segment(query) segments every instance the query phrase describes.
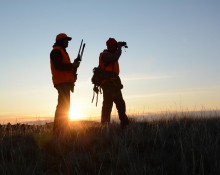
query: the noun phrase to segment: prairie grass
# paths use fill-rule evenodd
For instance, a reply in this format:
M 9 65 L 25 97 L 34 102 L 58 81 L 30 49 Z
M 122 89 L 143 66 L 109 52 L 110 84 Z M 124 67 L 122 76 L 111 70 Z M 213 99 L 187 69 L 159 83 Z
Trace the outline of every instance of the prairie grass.
M 78 122 L 72 123 L 71 133 L 64 139 L 60 140 L 52 135 L 52 124 L 40 126 L 20 126 L 8 128 L 5 126 L 1 126 L 0 131 L 0 174 L 4 175 L 9 174 L 28 174 L 50 174 L 97 175 L 141 175 L 147 174 L 154 175 L 158 174 L 163 175 L 181 174 L 188 175 L 220 174 L 220 116 L 217 114 L 211 117 L 207 116 L 199 117 L 190 117 L 189 115 L 181 114 L 176 115 L 167 113 L 165 119 L 160 119 L 153 121 L 138 121 L 132 120 L 130 125 L 125 129 L 121 129 L 118 123 L 114 122 L 109 125 L 104 127 L 96 122 Z

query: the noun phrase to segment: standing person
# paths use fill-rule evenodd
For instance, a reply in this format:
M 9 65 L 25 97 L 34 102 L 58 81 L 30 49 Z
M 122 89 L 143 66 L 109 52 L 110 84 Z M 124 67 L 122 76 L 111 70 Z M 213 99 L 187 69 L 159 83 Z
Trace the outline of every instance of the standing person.
M 56 107 L 54 122 L 53 130 L 55 134 L 61 134 L 65 132 L 68 127 L 68 120 L 70 105 L 70 91 L 72 91 L 73 93 L 74 84 L 77 78 L 73 73 L 73 71 L 77 69 L 79 66 L 79 62 L 75 60 L 72 64 L 69 56 L 66 50 L 67 47 L 69 42 L 72 38 L 68 36 L 64 33 L 61 33 L 56 36 L 56 40 L 52 50 L 50 54 L 50 63 L 51 67 L 52 79 L 54 86 L 57 90 L 58 92 L 58 103 Z
M 110 117 L 112 109 L 113 103 L 113 101 L 116 105 L 120 121 L 121 127 L 123 128 L 129 124 L 129 122 L 128 118 L 126 114 L 126 105 L 122 95 L 121 89 L 123 88 L 119 75 L 119 59 L 122 53 L 121 49 L 123 46 L 127 46 L 125 42 L 118 42 L 113 38 L 109 38 L 106 43 L 107 49 L 106 49 L 101 53 L 100 54 L 99 61 L 99 65 L 102 70 L 104 70 L 106 78 L 102 81 L 101 87 L 103 91 L 103 103 L 101 115 L 101 123 L 105 125 L 106 124 L 110 122 Z

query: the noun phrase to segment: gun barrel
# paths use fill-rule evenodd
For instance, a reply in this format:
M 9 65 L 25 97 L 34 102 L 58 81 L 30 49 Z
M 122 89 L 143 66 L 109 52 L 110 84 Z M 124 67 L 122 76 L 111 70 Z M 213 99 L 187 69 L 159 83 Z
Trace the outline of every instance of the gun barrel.
M 79 56 L 81 49 L 83 42 L 83 38 L 81 41 L 80 47 L 78 53 Z
M 82 58 L 85 46 L 85 42 L 83 45 L 83 46 L 80 56 L 82 60 Z

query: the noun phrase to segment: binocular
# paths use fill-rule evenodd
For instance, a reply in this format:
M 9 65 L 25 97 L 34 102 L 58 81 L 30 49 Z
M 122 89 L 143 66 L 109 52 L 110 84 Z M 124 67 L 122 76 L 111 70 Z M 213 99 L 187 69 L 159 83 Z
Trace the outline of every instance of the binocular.
M 128 48 L 127 43 L 123 41 L 124 42 L 117 42 L 123 47 Z

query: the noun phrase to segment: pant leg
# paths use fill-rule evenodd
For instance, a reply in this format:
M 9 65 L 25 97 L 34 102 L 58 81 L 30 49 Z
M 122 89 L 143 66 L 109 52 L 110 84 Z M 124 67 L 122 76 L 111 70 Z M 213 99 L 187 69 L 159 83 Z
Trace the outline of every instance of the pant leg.
M 103 124 L 108 123 L 110 122 L 110 118 L 113 104 L 113 96 L 112 92 L 113 93 L 111 84 L 107 83 L 102 86 L 103 94 L 103 103 L 101 115 L 101 123 Z
M 54 121 L 54 128 L 53 128 L 55 132 L 61 132 L 65 130 L 68 126 L 68 120 L 70 105 L 70 86 L 67 84 L 61 84 L 63 85 L 58 85 L 56 88 L 58 92 L 58 103 L 56 109 Z
M 118 112 L 119 118 L 121 122 L 122 123 L 128 124 L 127 123 L 129 122 L 128 118 L 126 114 L 126 105 L 122 95 L 122 93 L 120 89 L 116 89 L 115 91 L 114 102 L 116 105 L 117 110 Z

